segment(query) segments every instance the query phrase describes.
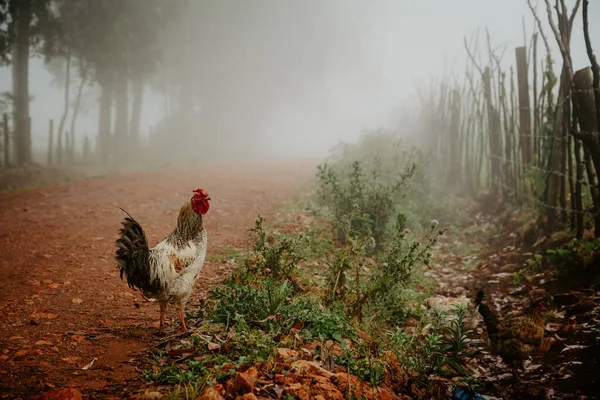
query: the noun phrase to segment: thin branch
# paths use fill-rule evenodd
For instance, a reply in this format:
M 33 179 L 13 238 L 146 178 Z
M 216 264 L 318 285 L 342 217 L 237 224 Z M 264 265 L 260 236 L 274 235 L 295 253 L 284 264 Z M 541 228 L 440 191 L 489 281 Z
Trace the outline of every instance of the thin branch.
M 550 4 L 549 0 L 545 0 L 548 19 L 550 25 L 553 32 L 563 58 L 567 71 L 569 75 L 569 80 L 572 80 L 573 70 L 571 62 L 570 55 L 561 35 L 556 25 L 552 15 L 552 8 Z M 560 13 L 559 16 L 560 19 Z
M 572 11 L 571 15 L 569 19 L 569 25 L 572 26 L 577 13 L 581 2 L 581 0 L 577 0 L 575 5 Z
M 536 22 L 538 26 L 538 29 L 543 40 L 546 48 L 549 53 L 550 49 L 550 48 L 548 40 L 545 34 L 544 33 L 542 23 L 537 14 L 536 10 L 531 3 L 531 0 L 527 0 L 528 5 Z
M 474 66 L 478 71 L 481 75 L 483 75 L 483 71 L 475 59 L 474 56 L 469 48 L 466 37 L 464 39 L 465 50 L 466 48 L 467 54 L 468 56 Z

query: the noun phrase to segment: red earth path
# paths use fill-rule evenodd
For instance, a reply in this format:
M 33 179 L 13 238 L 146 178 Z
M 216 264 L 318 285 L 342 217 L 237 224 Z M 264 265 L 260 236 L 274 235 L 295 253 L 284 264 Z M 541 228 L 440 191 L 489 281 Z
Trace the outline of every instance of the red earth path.
M 142 224 L 152 246 L 161 240 L 173 228 L 179 208 L 197 186 L 206 189 L 212 197 L 211 208 L 205 219 L 209 237 L 209 247 L 203 276 L 198 280 L 194 295 L 186 311 L 193 310 L 195 303 L 226 276 L 230 267 L 219 260 L 225 249 L 248 247 L 248 229 L 258 214 L 272 218 L 279 208 L 299 193 L 314 173 L 314 162 L 299 162 L 250 164 L 193 170 L 133 174 L 15 192 L 0 195 L 0 398 L 32 398 L 54 387 L 74 386 L 87 398 L 124 398 L 144 385 L 140 372 L 140 354 L 160 340 L 157 332 L 159 309 L 155 302 L 146 302 L 122 281 L 113 259 L 116 234 L 123 214 L 116 206 L 126 209 Z M 174 309 L 168 308 L 167 333 L 176 333 L 177 321 Z M 94 360 L 92 367 L 81 369 Z

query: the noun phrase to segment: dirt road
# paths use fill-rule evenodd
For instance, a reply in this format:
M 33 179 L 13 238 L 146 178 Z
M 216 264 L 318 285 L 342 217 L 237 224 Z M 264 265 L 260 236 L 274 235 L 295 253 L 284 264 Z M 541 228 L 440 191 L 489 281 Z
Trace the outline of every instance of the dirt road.
M 187 309 L 193 309 L 196 300 L 228 273 L 227 265 L 215 260 L 220 249 L 245 248 L 248 240 L 247 230 L 257 215 L 273 216 L 279 206 L 293 198 L 314 173 L 313 162 L 295 162 L 215 167 L 204 170 L 136 174 L 4 194 L 0 198 L 0 398 L 30 398 L 54 387 L 75 386 L 88 398 L 125 398 L 130 391 L 144 385 L 140 375 L 139 354 L 157 342 L 158 308 L 157 303 L 145 301 L 121 280 L 112 257 L 115 249 L 114 241 L 123 213 L 114 206 L 125 208 L 142 224 L 153 246 L 172 229 L 179 207 L 197 186 L 206 189 L 212 197 L 211 208 L 205 219 L 209 237 L 209 247 L 205 273 L 197 283 L 195 296 Z M 168 308 L 168 331 L 174 332 L 177 326 L 175 311 Z M 81 369 L 94 360 L 93 366 L 85 370 Z

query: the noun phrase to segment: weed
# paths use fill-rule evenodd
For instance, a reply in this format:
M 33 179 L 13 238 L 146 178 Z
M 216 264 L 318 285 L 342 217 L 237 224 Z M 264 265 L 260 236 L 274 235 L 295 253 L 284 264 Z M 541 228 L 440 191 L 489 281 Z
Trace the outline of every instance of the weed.
M 393 217 L 397 205 L 405 195 L 406 187 L 410 178 L 414 174 L 415 164 L 406 165 L 399 174 L 392 178 L 383 174 L 381 164 L 376 162 L 369 175 L 364 173 L 364 168 L 360 161 L 353 161 L 349 169 L 342 167 L 338 168 L 326 163 L 318 166 L 317 181 L 319 185 L 319 196 L 321 203 L 327 207 L 332 215 L 332 225 L 337 241 L 345 244 L 348 238 L 357 239 L 368 237 L 373 237 L 375 244 L 375 249 L 381 249 L 388 230 L 388 224 Z
M 152 370 L 147 370 L 142 373 L 145 379 L 161 384 L 175 384 L 195 381 L 200 377 L 206 376 L 209 372 L 204 366 L 202 362 L 191 360 L 186 360 L 183 366 L 177 365 L 172 363 L 158 373 Z
M 295 274 L 297 266 L 305 257 L 304 252 L 306 251 L 307 241 L 304 234 L 300 234 L 296 236 L 290 235 L 275 234 L 266 230 L 265 225 L 265 219 L 259 215 L 255 220 L 254 227 L 249 230 L 254 234 L 254 244 L 251 252 L 243 262 L 243 268 L 236 270 L 228 281 L 244 284 L 263 277 L 271 277 L 277 280 L 288 279 L 295 285 L 295 281 L 291 279 Z
M 470 340 L 468 336 L 470 334 L 475 330 L 467 327 L 467 320 L 471 315 L 470 309 L 461 304 L 453 304 L 452 316 L 449 321 L 446 330 L 447 335 L 446 344 L 444 351 L 448 353 L 449 357 L 448 363 L 455 369 L 461 372 L 464 372 L 462 365 L 466 357 L 472 355 L 472 353 L 469 348 Z
M 360 347 L 355 350 L 350 349 L 344 342 L 343 345 L 343 352 L 341 356 L 336 356 L 335 359 L 336 364 L 345 366 L 349 372 L 374 386 L 379 385 L 383 380 L 385 376 L 385 366 L 384 362 L 377 358 L 371 356 L 366 348 Z

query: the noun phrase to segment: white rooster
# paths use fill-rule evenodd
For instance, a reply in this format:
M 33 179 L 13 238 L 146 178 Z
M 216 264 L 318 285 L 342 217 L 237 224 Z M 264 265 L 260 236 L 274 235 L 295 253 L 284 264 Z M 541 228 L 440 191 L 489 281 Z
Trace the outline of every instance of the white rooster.
M 207 234 L 203 224 L 203 215 L 208 212 L 210 198 L 207 192 L 202 189 L 196 189 L 193 196 L 183 204 L 179 212 L 176 226 L 170 234 L 153 248 L 149 248 L 148 241 L 140 224 L 128 213 L 122 224 L 119 237 L 116 242 L 118 248 L 115 253 L 115 258 L 120 268 L 121 280 L 126 274 L 128 285 L 132 288 L 139 289 L 145 297 L 158 300 L 160 307 L 160 322 L 159 333 L 164 332 L 164 321 L 167 304 L 172 301 L 177 309 L 182 331 L 186 331 L 183 309 L 191 294 L 195 282 L 203 266 L 207 248 Z

